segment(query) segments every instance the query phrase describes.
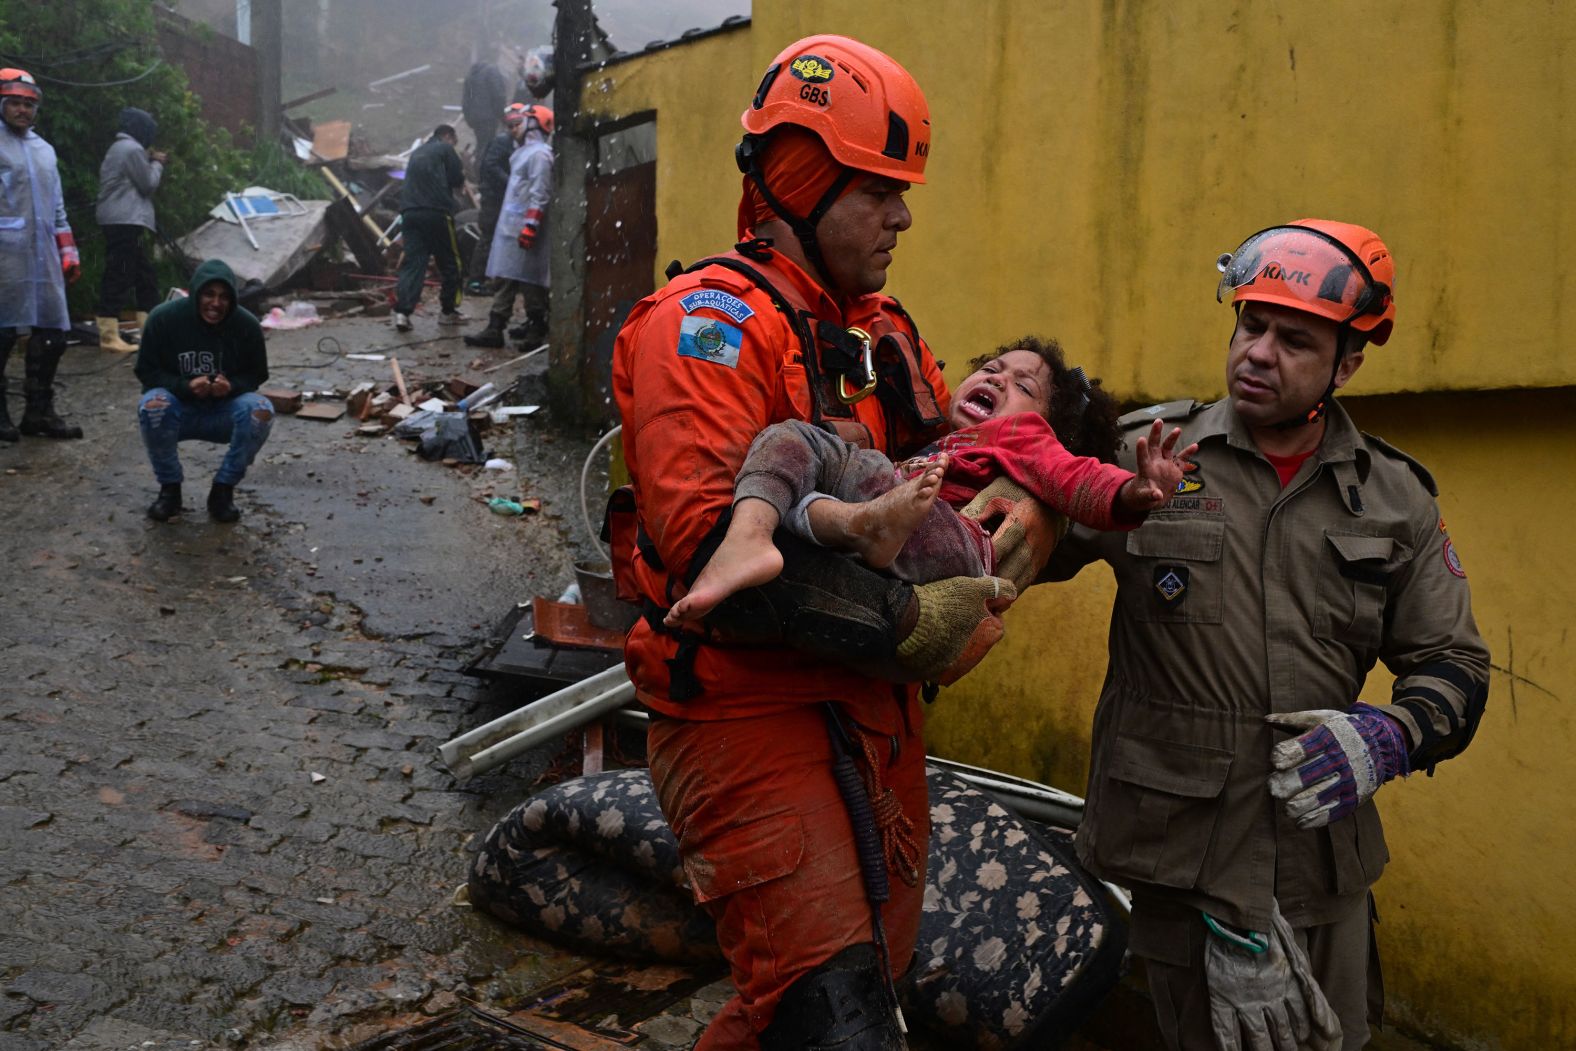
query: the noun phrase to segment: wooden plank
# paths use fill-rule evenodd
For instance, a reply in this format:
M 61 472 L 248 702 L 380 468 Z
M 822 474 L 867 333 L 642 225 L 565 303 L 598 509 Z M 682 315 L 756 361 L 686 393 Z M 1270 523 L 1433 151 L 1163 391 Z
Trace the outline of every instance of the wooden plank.
M 329 87 L 282 103 L 280 109 L 286 111 L 319 99 L 333 95 L 338 92 L 338 87 Z
M 390 362 L 394 380 L 401 402 L 408 405 L 412 403 L 397 358 L 391 355 Z

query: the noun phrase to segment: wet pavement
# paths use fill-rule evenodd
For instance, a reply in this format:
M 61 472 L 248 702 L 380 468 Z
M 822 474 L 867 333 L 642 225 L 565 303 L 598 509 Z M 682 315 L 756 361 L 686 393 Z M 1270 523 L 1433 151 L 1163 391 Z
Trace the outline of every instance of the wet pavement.
M 490 433 L 488 443 L 519 470 L 471 475 L 414 457 L 407 442 L 356 436 L 349 418 L 328 424 L 283 415 L 236 497 L 245 516 L 233 527 L 210 523 L 202 505 L 221 449 L 184 444 L 186 514 L 170 524 L 153 523 L 142 513 L 156 492 L 135 425 L 137 385 L 129 360 L 74 346 L 62 365 L 61 407 L 88 432 L 83 442 L 0 444 L 0 595 L 0 928 L 0 1051 L 218 1047 L 340 1047 L 390 1024 L 452 1009 L 462 998 L 501 999 L 584 965 L 449 903 L 464 879 L 467 843 L 523 797 L 550 757 L 530 755 L 485 778 L 458 785 L 436 759 L 437 744 L 521 703 L 460 673 L 493 623 L 517 601 L 563 591 L 573 559 L 589 555 L 575 488 L 589 441 L 555 432 L 545 412 Z M 474 351 L 421 315 L 406 338 L 381 321 L 349 320 L 269 337 L 275 382 L 312 389 L 389 379 L 388 363 L 349 361 L 318 349 L 327 334 L 347 353 L 398 350 L 407 381 L 461 374 L 477 356 L 501 363 L 514 351 Z M 543 514 L 511 519 L 488 512 L 486 493 L 542 497 Z M 545 369 L 545 355 L 484 378 L 496 381 Z

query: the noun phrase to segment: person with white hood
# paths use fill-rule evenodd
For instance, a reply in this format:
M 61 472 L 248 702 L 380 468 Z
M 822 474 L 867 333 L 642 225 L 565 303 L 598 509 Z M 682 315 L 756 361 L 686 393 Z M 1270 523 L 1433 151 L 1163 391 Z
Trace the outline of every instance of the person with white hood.
M 505 110 L 503 121 L 518 144 L 510 159 L 510 175 L 489 254 L 486 275 L 501 282 L 492 302 L 486 329 L 464 337 L 467 346 L 502 347 L 516 296 L 524 300 L 525 324 L 509 332 L 526 351 L 540 345 L 547 335 L 550 244 L 547 228 L 552 182 L 553 154 L 548 142 L 554 126 L 553 112 L 545 106 L 514 103 Z

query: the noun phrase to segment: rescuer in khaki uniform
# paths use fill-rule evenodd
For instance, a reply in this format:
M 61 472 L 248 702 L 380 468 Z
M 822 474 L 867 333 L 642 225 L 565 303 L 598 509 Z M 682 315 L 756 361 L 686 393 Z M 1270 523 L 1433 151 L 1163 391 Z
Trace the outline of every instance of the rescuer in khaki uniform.
M 1172 1049 L 1362 1048 L 1382 1004 L 1369 891 L 1389 859 L 1373 794 L 1382 783 L 1456 756 L 1471 742 L 1486 705 L 1489 655 L 1472 617 L 1467 579 L 1437 506 L 1435 483 L 1423 466 L 1376 438 L 1360 433 L 1332 395 L 1360 368 L 1367 343 L 1384 344 L 1393 325 L 1394 264 L 1382 241 L 1369 230 L 1344 223 L 1302 220 L 1255 234 L 1220 265 L 1238 317 L 1227 356 L 1228 397 L 1209 406 L 1183 401 L 1132 413 L 1123 424 L 1146 429 L 1157 416 L 1183 425 L 1182 444 L 1198 442 L 1197 465 L 1171 502 L 1131 534 L 1074 529 L 1054 555 L 1047 577 L 1062 580 L 1097 558 L 1111 564 L 1117 583 L 1108 673 L 1095 717 L 1087 812 L 1077 840 L 1080 857 L 1097 874 L 1134 891 L 1131 948 L 1145 960 L 1159 1022 Z M 1389 705 L 1357 703 L 1367 673 L 1378 660 L 1397 676 Z

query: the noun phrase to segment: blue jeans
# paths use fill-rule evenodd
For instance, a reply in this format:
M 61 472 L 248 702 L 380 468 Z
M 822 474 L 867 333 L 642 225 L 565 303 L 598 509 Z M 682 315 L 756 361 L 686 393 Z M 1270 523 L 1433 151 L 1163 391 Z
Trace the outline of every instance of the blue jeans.
M 138 412 L 141 433 L 156 479 L 161 485 L 182 483 L 183 474 L 178 455 L 178 443 L 187 439 L 229 444 L 229 448 L 214 478 L 214 483 L 234 486 L 241 480 L 269 435 L 274 417 L 272 403 L 258 393 L 246 393 L 223 399 L 182 400 L 164 388 L 153 388 L 142 395 Z

